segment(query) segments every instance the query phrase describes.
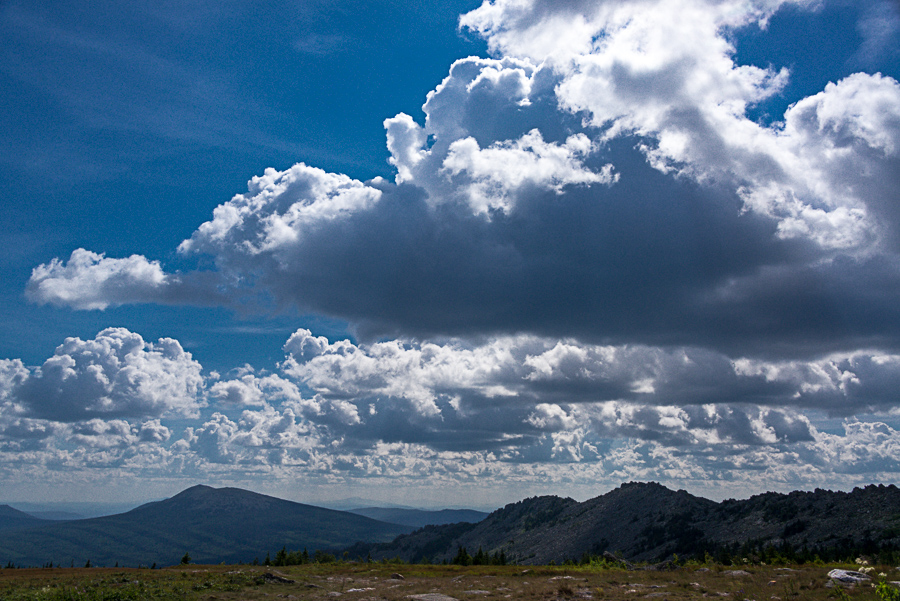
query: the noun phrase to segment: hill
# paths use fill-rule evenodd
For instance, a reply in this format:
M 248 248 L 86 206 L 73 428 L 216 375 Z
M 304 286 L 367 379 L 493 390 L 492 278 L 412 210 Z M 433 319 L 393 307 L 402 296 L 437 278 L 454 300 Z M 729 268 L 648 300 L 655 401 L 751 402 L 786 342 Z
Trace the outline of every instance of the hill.
M 658 561 L 676 554 L 683 557 L 711 553 L 736 553 L 750 548 L 777 547 L 785 551 L 805 548 L 826 554 L 900 550 L 900 489 L 894 486 L 871 486 L 848 493 L 817 490 L 813 492 L 767 493 L 744 500 L 729 500 L 718 503 L 653 483 L 628 483 L 608 493 L 581 503 L 557 496 L 535 497 L 505 506 L 478 523 L 426 527 L 385 544 L 353 547 L 351 554 L 379 559 L 396 557 L 415 562 L 427 559 L 437 562 L 454 558 L 460 546 L 472 553 L 479 548 L 489 554 L 504 553 L 507 559 L 525 564 L 545 564 L 613 551 L 630 560 Z
M 38 527 L 0 532 L 0 561 L 21 565 L 42 565 L 48 562 L 63 565 L 84 565 L 89 559 L 93 565 L 124 566 L 177 564 L 186 551 L 197 563 L 248 562 L 285 547 L 289 549 L 334 550 L 348 546 L 358 541 L 388 541 L 411 528 L 377 521 L 363 516 L 306 505 L 234 488 L 217 489 L 205 486 L 194 486 L 169 499 L 146 504 L 122 514 L 69 522 L 45 524 Z
M 39 526 L 48 522 L 49 520 L 41 519 L 13 508 L 8 505 L 0 505 L 0 531 L 15 530 Z
M 404 525 L 419 528 L 429 525 L 442 525 L 462 522 L 473 523 L 479 522 L 489 515 L 489 513 L 466 509 L 458 510 L 445 509 L 435 511 L 412 509 L 394 508 L 369 507 L 348 510 L 352 513 L 385 522 Z

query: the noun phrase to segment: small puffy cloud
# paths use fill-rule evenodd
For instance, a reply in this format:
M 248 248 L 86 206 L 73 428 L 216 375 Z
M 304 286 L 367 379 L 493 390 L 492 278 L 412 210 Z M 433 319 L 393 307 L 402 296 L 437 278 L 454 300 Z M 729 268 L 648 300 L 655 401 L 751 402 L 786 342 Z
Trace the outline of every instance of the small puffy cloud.
M 118 447 L 134 445 L 138 439 L 135 429 L 125 420 L 107 420 L 94 419 L 70 425 L 70 440 L 81 446 L 96 447 Z
M 836 83 L 829 83 L 822 92 L 799 101 L 786 112 L 784 126 L 777 139 L 789 152 L 782 163 L 791 167 L 794 181 L 790 188 L 793 195 L 782 209 L 776 202 L 774 209 L 784 211 L 780 227 L 784 236 L 800 224 L 807 227 L 796 231 L 813 237 L 826 236 L 820 242 L 837 239 L 837 246 L 846 246 L 850 240 L 867 241 L 873 238 L 861 231 L 863 225 L 875 229 L 893 251 L 897 251 L 900 228 L 900 212 L 898 208 L 897 165 L 900 160 L 900 83 L 890 77 L 856 73 Z M 841 237 L 840 229 L 846 229 L 845 239 Z
M 680 407 L 672 406 L 648 406 L 631 403 L 607 402 L 584 410 L 586 417 L 592 424 L 591 432 L 600 437 L 625 438 L 656 441 L 671 447 L 699 447 L 741 445 L 765 445 L 814 441 L 816 430 L 805 416 L 797 412 L 766 408 L 732 406 L 724 404 Z
M 237 422 L 220 413 L 214 413 L 210 419 L 197 428 L 189 428 L 186 432 L 182 451 L 196 454 L 201 460 L 216 464 L 239 464 L 266 467 L 283 464 L 306 464 L 312 452 L 322 444 L 319 436 L 306 425 L 299 423 L 290 407 L 280 411 L 267 407 L 258 411 L 245 410 Z
M 138 431 L 138 437 L 141 442 L 166 442 L 171 436 L 171 430 L 160 422 L 159 418 L 158 419 L 148 420 L 142 423 Z
M 159 262 L 136 254 L 124 259 L 111 258 L 83 249 L 75 249 L 66 263 L 58 259 L 34 268 L 26 288 L 26 297 L 33 302 L 58 306 L 66 306 L 81 310 L 101 310 L 126 304 L 143 303 L 178 304 L 189 303 L 201 305 L 227 302 L 216 289 L 218 276 L 208 272 L 194 272 L 186 276 L 165 273 Z
M 321 336 L 313 336 L 310 330 L 302 328 L 292 334 L 284 346 L 284 351 L 296 361 L 301 362 L 305 362 L 323 353 L 330 348 L 330 344 L 326 338 Z
M 75 249 L 66 264 L 55 258 L 48 264 L 34 268 L 25 293 L 30 300 L 43 304 L 47 303 L 59 306 L 70 306 L 76 309 L 104 309 L 111 305 L 158 301 L 162 296 L 161 290 L 169 284 L 171 276 L 164 273 L 158 261 L 150 261 L 138 254 L 122 259 L 107 258 L 103 255 L 82 249 Z
M 215 382 L 209 389 L 209 396 L 220 404 L 227 406 L 263 406 L 275 401 L 281 402 L 288 400 L 301 401 L 301 394 L 294 384 L 277 376 L 273 375 L 258 377 L 252 374 L 247 374 L 237 379 Z
M 6 397 L 23 415 L 65 422 L 83 421 L 93 418 L 118 418 L 159 417 L 165 415 L 195 416 L 204 404 L 202 398 L 204 383 L 200 364 L 173 339 L 164 337 L 155 343 L 145 342 L 140 335 L 123 328 L 109 328 L 102 331 L 92 340 L 68 338 L 43 365 L 30 371 L 26 377 L 19 368 L 11 385 L 6 388 Z

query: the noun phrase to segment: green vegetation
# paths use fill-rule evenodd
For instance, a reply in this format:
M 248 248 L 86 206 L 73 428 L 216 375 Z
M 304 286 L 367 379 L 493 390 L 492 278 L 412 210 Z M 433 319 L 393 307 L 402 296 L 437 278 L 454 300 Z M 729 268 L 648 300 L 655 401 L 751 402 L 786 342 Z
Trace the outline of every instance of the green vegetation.
M 0 599 L 7 601 L 118 601 L 198 599 L 213 591 L 224 592 L 236 592 L 265 583 L 261 574 L 236 571 L 205 571 L 189 573 L 171 570 L 160 571 L 143 569 L 120 570 L 96 569 L 58 569 L 4 570 L 0 582 Z
M 504 550 L 490 554 L 485 553 L 480 546 L 474 556 L 470 556 L 465 547 L 459 546 L 457 554 L 451 562 L 451 564 L 464 566 L 477 565 L 506 565 L 507 562 Z
M 705 565 L 692 561 L 670 570 L 626 570 L 621 563 L 597 557 L 591 564 L 558 566 L 438 565 L 348 562 L 341 560 L 280 567 L 250 566 L 178 566 L 160 570 L 95 568 L 0 569 L 0 598 L 4 601 L 166 601 L 170 600 L 203 601 L 257 601 L 288 598 L 311 601 L 380 599 L 386 601 L 407 601 L 410 595 L 438 592 L 463 601 L 482 598 L 486 601 L 576 601 L 586 599 L 621 601 L 657 597 L 675 601 L 709 598 L 797 601 L 900 601 L 900 591 L 887 581 L 899 573 L 895 567 L 881 566 L 873 569 L 892 574 L 881 581 L 846 587 L 830 584 L 826 574 L 833 566 L 854 569 L 855 565 L 812 565 L 783 567 L 748 565 L 740 570 L 713 563 Z M 286 561 L 290 554 L 286 549 L 283 556 Z
M 889 583 L 883 577 L 876 586 L 876 593 L 881 601 L 900 601 L 900 589 Z

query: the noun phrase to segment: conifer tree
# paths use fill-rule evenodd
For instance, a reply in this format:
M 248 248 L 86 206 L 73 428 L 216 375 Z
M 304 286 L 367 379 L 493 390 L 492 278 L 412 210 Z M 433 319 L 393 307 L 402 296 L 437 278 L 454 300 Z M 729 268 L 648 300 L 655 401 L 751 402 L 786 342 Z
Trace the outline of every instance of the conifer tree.
M 472 564 L 472 558 L 467 552 L 465 548 L 461 546 L 458 546 L 458 551 L 456 556 L 451 563 L 456 565 L 460 565 L 467 566 Z

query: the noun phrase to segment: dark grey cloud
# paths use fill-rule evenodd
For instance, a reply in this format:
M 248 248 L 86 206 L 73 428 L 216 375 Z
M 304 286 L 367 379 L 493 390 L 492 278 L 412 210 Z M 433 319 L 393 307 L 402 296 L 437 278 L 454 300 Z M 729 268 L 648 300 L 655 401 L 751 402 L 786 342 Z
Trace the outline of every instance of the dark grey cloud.
M 249 192 L 221 205 L 178 250 L 213 257 L 216 271 L 166 275 L 159 264 L 138 256 L 114 260 L 78 250 L 66 265 L 58 261 L 36 268 L 27 291 L 33 300 L 90 309 L 134 301 L 175 302 L 229 297 L 236 307 L 262 298 L 276 306 L 347 320 L 364 338 L 466 336 L 524 332 L 615 344 L 706 347 L 735 356 L 808 357 L 862 346 L 895 349 L 898 336 L 896 202 L 900 142 L 899 83 L 889 78 L 857 74 L 789 108 L 783 125 L 763 129 L 735 111 L 721 110 L 722 90 L 687 88 L 700 61 L 690 44 L 678 48 L 689 67 L 672 67 L 673 84 L 625 102 L 619 87 L 642 87 L 616 80 L 617 67 L 597 63 L 605 53 L 623 53 L 613 44 L 583 61 L 540 66 L 518 58 L 460 60 L 426 101 L 424 128 L 403 114 L 385 122 L 398 184 L 377 180 L 365 184 L 301 164 L 281 173 L 271 169 L 250 182 Z M 707 68 L 709 77 L 735 86 L 738 105 L 773 92 L 772 73 L 735 67 L 726 60 Z M 703 32 L 712 46 L 722 51 L 718 32 Z M 648 73 L 657 81 L 668 62 Z
M 614 342 L 703 345 L 733 350 L 821 352 L 856 344 L 894 344 L 900 319 L 892 299 L 899 272 L 893 259 L 838 257 L 822 265 L 808 243 L 774 238 L 775 225 L 768 219 L 741 211 L 737 198 L 684 181 L 676 181 L 648 167 L 636 150 L 617 152 L 620 181 L 614 186 L 567 190 L 563 198 L 537 189 L 520 197 L 515 213 L 486 220 L 454 205 L 429 206 L 425 192 L 410 185 L 382 184 L 382 197 L 371 209 L 321 224 L 304 233 L 303 241 L 276 256 L 247 256 L 240 271 L 256 276 L 256 285 L 272 294 L 279 304 L 299 304 L 300 309 L 348 319 L 370 336 L 402 334 L 407 336 L 464 335 L 524 331 Z

